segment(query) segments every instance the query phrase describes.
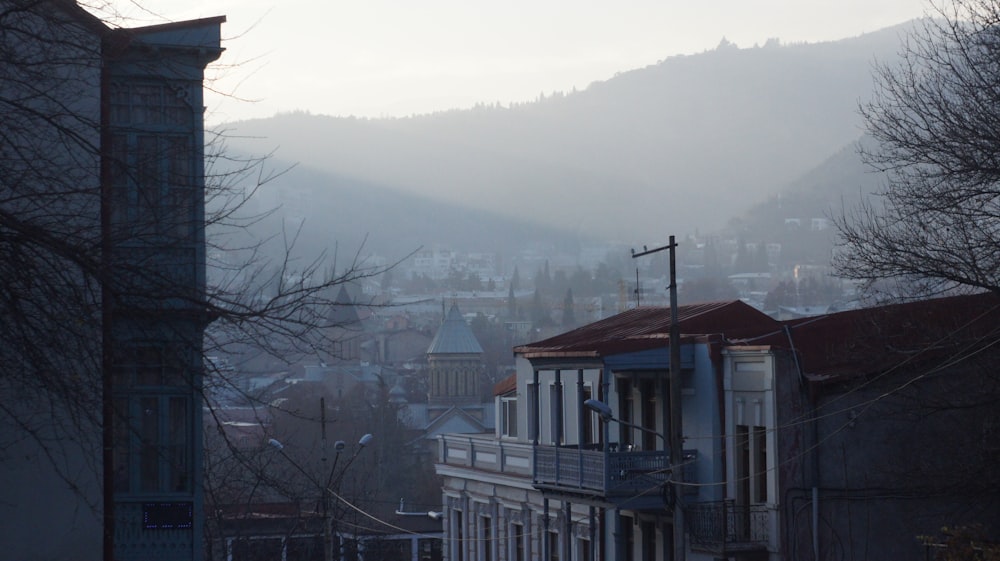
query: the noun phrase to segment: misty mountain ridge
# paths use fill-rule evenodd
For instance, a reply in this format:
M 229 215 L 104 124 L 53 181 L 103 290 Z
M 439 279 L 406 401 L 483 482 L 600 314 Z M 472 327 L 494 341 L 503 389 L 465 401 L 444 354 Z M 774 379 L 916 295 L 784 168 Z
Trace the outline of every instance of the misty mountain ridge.
M 894 60 L 906 24 L 857 37 L 830 42 L 739 48 L 724 41 L 713 51 L 667 58 L 654 65 L 625 72 L 581 90 L 508 106 L 488 105 L 406 118 L 360 119 L 294 113 L 227 125 L 238 137 L 229 141 L 234 149 L 260 153 L 278 145 L 277 159 L 301 163 L 271 189 L 307 221 L 338 227 L 323 234 L 339 238 L 365 232 L 399 248 L 490 239 L 508 247 L 538 234 L 562 240 L 615 240 L 630 244 L 663 241 L 668 235 L 716 231 L 761 202 L 773 198 L 861 137 L 863 124 L 856 108 L 872 93 L 872 62 Z

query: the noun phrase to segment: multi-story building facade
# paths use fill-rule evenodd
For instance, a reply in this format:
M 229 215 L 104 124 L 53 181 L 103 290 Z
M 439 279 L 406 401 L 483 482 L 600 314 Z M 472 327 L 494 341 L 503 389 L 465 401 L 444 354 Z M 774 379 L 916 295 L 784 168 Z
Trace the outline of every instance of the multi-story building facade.
M 115 547 L 118 559 L 148 559 L 151 550 L 161 559 L 202 557 L 203 493 L 201 486 L 201 379 L 203 368 L 202 337 L 208 319 L 205 300 L 204 148 L 202 86 L 204 67 L 220 55 L 220 17 L 117 31 L 125 45 L 107 55 L 104 85 L 105 128 L 102 158 L 110 158 L 111 236 L 112 268 L 122 267 L 104 320 L 110 323 L 116 420 L 114 437 Z
M 497 429 L 494 434 L 443 436 L 437 470 L 444 480 L 445 556 L 449 561 L 676 560 L 675 535 L 684 536 L 680 549 L 686 559 L 833 559 L 845 555 L 906 559 L 927 554 L 920 536 L 933 536 L 944 526 L 997 528 L 997 416 L 990 404 L 1000 397 L 994 366 L 998 357 L 1000 301 L 990 294 L 902 304 L 778 322 L 739 302 L 682 306 L 679 311 L 683 463 L 670 465 L 668 309 L 641 307 L 545 340 L 517 347 L 517 376 L 496 387 Z M 609 424 L 585 403 L 593 398 L 612 412 Z M 674 532 L 678 509 L 684 525 Z
M 82 306 L 75 322 L 98 325 L 92 330 L 50 324 L 53 333 L 71 332 L 91 354 L 79 354 L 64 387 L 46 387 L 53 401 L 72 398 L 73 384 L 80 384 L 92 414 L 78 417 L 58 406 L 49 421 L 33 419 L 22 426 L 27 437 L 12 437 L 18 451 L 3 464 L 6 483 L 0 497 L 4 512 L 0 540 L 11 557 L 94 559 L 112 554 L 118 560 L 202 559 L 202 338 L 209 319 L 206 307 L 204 133 L 203 83 L 205 66 L 220 56 L 220 17 L 126 29 L 113 28 L 71 0 L 21 1 L 3 1 L 3 44 L 7 67 L 35 79 L 19 81 L 8 71 L 0 88 L 5 110 L 5 147 L 21 158 L 20 198 L 4 196 L 4 211 L 33 208 L 20 216 L 36 241 L 49 236 L 77 269 L 58 279 L 35 279 L 51 285 L 51 294 L 69 294 Z M 74 447 L 59 443 L 74 439 L 64 428 L 73 423 L 78 434 Z M 17 129 L 34 120 L 47 125 L 28 132 Z M 60 306 L 58 297 L 47 305 Z
M 540 342 L 516 347 L 517 377 L 497 397 L 498 430 L 492 435 L 451 435 L 443 437 L 438 472 L 443 476 L 447 539 L 446 555 L 449 560 L 497 559 L 546 561 L 556 559 L 669 559 L 673 544 L 673 501 L 713 509 L 706 516 L 752 517 L 763 531 L 742 537 L 741 547 L 766 552 L 771 538 L 766 529 L 776 523 L 769 518 L 767 494 L 748 496 L 740 507 L 726 502 L 725 440 L 716 436 L 723 434 L 724 415 L 718 389 L 722 382 L 722 352 L 727 339 L 777 327 L 772 319 L 740 302 L 685 306 L 678 311 L 682 337 L 680 372 L 684 443 L 682 466 L 671 466 L 668 439 L 670 411 L 667 380 L 670 364 L 667 337 L 670 313 L 662 308 L 637 308 Z M 592 398 L 608 405 L 615 419 L 608 423 L 583 404 Z M 671 485 L 673 469 L 683 470 L 683 485 Z

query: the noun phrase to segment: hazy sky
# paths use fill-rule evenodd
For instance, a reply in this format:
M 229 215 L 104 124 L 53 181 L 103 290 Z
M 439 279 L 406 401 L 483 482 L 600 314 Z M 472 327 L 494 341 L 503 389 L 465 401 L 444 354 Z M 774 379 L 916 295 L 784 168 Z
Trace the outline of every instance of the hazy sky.
M 130 25 L 221 15 L 229 18 L 223 28 L 227 52 L 215 70 L 221 77 L 213 86 L 235 97 L 211 95 L 208 100 L 210 122 L 230 121 L 298 110 L 338 116 L 400 116 L 495 102 L 527 101 L 551 92 L 585 88 L 592 82 L 606 79 L 618 72 L 646 66 L 673 55 L 694 53 L 714 48 L 723 37 L 743 48 L 777 37 L 784 43 L 824 41 L 859 35 L 921 16 L 927 6 L 923 0 L 507 0 L 170 0 L 116 0 L 121 11 L 133 19 Z

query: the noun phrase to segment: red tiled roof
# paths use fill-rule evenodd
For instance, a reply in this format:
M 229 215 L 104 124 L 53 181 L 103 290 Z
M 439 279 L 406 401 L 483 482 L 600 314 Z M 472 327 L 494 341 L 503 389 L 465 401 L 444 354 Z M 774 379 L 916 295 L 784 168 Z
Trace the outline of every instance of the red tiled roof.
M 626 311 L 545 340 L 516 347 L 513 352 L 530 358 L 541 357 L 596 357 L 668 346 L 670 322 L 670 307 L 641 307 Z M 721 334 L 727 337 L 745 337 L 780 331 L 780 323 L 752 307 L 740 301 L 724 301 L 678 306 L 678 322 L 682 335 L 698 335 Z
M 496 396 L 505 394 L 516 390 L 517 380 L 516 372 L 515 372 L 495 384 L 493 388 L 493 395 Z

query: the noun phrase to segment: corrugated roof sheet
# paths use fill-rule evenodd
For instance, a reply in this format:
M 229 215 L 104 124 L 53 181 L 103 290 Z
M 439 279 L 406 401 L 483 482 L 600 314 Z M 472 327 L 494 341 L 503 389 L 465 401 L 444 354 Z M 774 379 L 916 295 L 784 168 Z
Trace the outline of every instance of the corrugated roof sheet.
M 457 304 L 453 304 L 438 330 L 428 349 L 427 354 L 482 354 L 483 350 L 458 308 Z
M 960 348 L 971 355 L 975 350 L 992 346 L 1000 335 L 1000 298 L 990 293 L 932 299 L 854 310 L 784 322 L 790 330 L 791 343 L 785 333 L 760 340 L 787 348 L 794 344 L 803 374 L 816 381 L 831 381 L 877 373 L 906 364 L 911 366 L 924 365 L 952 358 Z
M 516 347 L 514 352 L 529 358 L 550 356 L 571 357 L 596 357 L 668 346 L 671 313 L 669 307 L 638 307 L 565 333 L 540 341 Z M 726 337 L 744 337 L 763 334 L 772 331 L 780 331 L 781 327 L 779 322 L 741 301 L 722 301 L 687 305 L 678 307 L 678 321 L 682 336 L 720 334 Z
M 961 350 L 970 356 L 994 346 L 1000 336 L 1000 297 L 990 293 L 955 296 L 854 310 L 780 322 L 739 301 L 694 304 L 678 307 L 681 336 L 720 334 L 729 344 L 765 346 L 795 351 L 802 373 L 807 379 L 818 382 L 831 382 L 882 372 L 905 364 L 909 367 L 930 366 L 951 360 Z M 670 309 L 663 306 L 633 309 L 544 340 L 516 347 L 514 352 L 529 358 L 600 358 L 612 355 L 669 347 Z

